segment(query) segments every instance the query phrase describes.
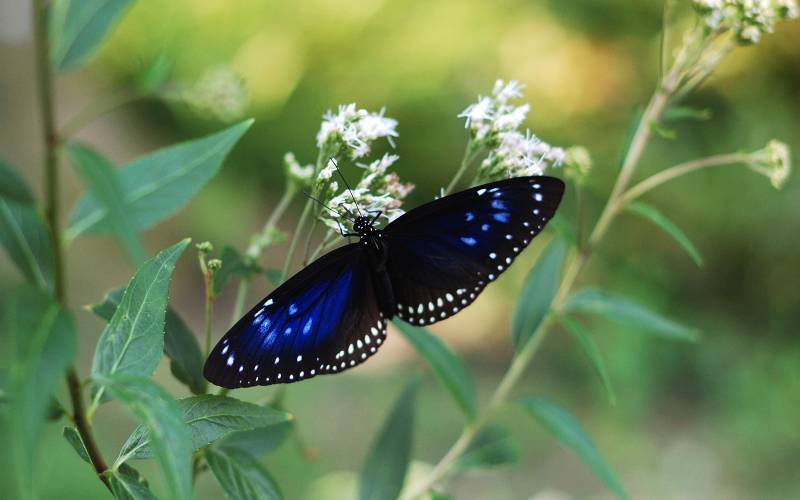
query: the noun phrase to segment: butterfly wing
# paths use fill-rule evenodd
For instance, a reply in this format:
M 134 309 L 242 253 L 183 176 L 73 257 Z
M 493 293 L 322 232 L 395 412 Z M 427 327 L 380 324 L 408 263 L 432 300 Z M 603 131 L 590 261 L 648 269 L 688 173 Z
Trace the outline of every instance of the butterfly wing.
M 388 269 L 396 303 L 396 313 L 401 319 L 416 325 L 425 325 L 447 318 L 470 304 L 488 283 L 496 279 L 552 218 L 563 196 L 564 184 L 560 179 L 542 176 L 509 179 L 472 188 L 431 202 L 408 212 L 388 225 L 383 232 L 389 246 Z
M 376 352 L 386 336 L 386 322 L 376 300 L 372 275 L 366 254 L 358 244 L 350 244 L 328 253 L 305 268 L 258 303 L 229 330 L 212 351 L 204 367 L 204 375 L 211 383 L 228 388 L 296 382 L 320 375 L 342 371 L 359 364 Z

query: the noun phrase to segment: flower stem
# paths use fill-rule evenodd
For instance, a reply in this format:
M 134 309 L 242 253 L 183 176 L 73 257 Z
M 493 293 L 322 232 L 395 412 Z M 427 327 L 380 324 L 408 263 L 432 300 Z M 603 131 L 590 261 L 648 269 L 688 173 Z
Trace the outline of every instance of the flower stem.
M 213 308 L 214 298 L 212 278 L 212 273 L 208 267 L 203 253 L 199 252 L 198 258 L 201 271 L 203 275 L 205 294 L 204 308 L 205 312 L 205 331 L 204 354 L 204 358 L 207 358 L 211 349 L 212 324 L 213 318 Z
M 481 151 L 481 147 L 476 147 L 474 142 L 471 137 L 467 143 L 462 161 L 456 173 L 444 191 L 444 195 L 450 194 L 475 158 Z
M 294 187 L 289 187 L 284 192 L 278 203 L 263 227 L 261 234 L 267 234 L 276 227 L 278 222 L 290 205 L 298 191 Z M 241 317 L 249 290 L 251 279 L 250 275 L 241 278 L 238 286 L 230 323 L 232 326 Z M 264 246 L 253 240 L 247 250 L 245 256 L 248 261 L 253 263 L 259 258 Z
M 67 138 L 71 137 L 98 118 L 132 102 L 144 96 L 143 94 L 135 90 L 130 90 L 111 94 L 99 98 L 92 102 L 69 120 L 61 128 L 61 136 Z
M 752 155 L 735 153 L 733 154 L 722 154 L 694 160 L 675 165 L 659 172 L 635 185 L 626 191 L 617 201 L 617 210 L 624 208 L 628 203 L 668 181 L 700 169 L 717 166 L 722 166 L 740 163 L 747 163 L 752 159 Z
M 51 235 L 54 257 L 54 291 L 56 300 L 65 308 L 67 302 L 66 293 L 66 279 L 63 261 L 63 248 L 60 229 L 59 210 L 60 195 L 58 169 L 58 136 L 55 129 L 55 105 L 53 97 L 53 85 L 52 70 L 46 24 L 46 9 L 43 0 L 32 0 L 34 42 L 36 59 L 38 96 L 41 108 L 43 132 L 45 143 L 44 187 L 45 195 L 45 215 Z M 108 469 L 86 419 L 82 396 L 80 379 L 73 365 L 67 369 L 66 380 L 72 408 L 72 418 L 83 441 L 90 461 L 102 483 L 111 491 L 110 485 L 104 473 Z

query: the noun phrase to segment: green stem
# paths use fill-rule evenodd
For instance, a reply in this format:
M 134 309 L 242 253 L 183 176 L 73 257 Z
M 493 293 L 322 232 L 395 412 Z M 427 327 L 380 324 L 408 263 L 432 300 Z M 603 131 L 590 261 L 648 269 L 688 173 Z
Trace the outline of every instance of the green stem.
M 211 349 L 214 295 L 213 290 L 212 273 L 209 269 L 205 260 L 205 255 L 201 252 L 199 252 L 198 258 L 201 271 L 203 275 L 205 292 L 205 299 L 204 303 L 205 315 L 205 331 L 204 354 L 204 358 L 207 358 Z
M 676 165 L 661 171 L 633 186 L 620 196 L 616 203 L 616 210 L 620 210 L 633 200 L 640 197 L 651 190 L 675 178 L 685 175 L 694 171 L 710 167 L 730 165 L 738 163 L 748 163 L 753 160 L 753 156 L 749 154 L 738 154 L 724 154 L 693 160 Z
M 38 96 L 41 108 L 43 132 L 45 143 L 44 187 L 45 193 L 45 215 L 52 241 L 54 257 L 54 289 L 55 297 L 62 306 L 66 307 L 66 279 L 63 261 L 63 248 L 61 236 L 59 215 L 60 197 L 58 166 L 58 136 L 55 129 L 55 105 L 53 97 L 53 80 L 46 21 L 47 12 L 43 0 L 32 0 L 33 26 L 36 59 Z M 80 379 L 75 368 L 72 366 L 67 369 L 66 379 L 72 410 L 72 415 L 76 428 L 84 443 L 90 461 L 102 483 L 111 491 L 110 485 L 104 473 L 108 469 L 93 435 L 85 414 Z
M 494 411 L 507 401 L 511 392 L 532 361 L 547 336 L 552 318 L 559 312 L 593 250 L 602 239 L 618 211 L 617 207 L 618 199 L 623 193 L 634 173 L 651 135 L 651 124 L 659 120 L 678 84 L 681 69 L 677 63 L 663 80 L 651 98 L 635 131 L 619 174 L 605 206 L 589 238 L 587 247 L 578 252 L 571 260 L 562 277 L 560 286 L 547 317 L 538 326 L 531 339 L 516 356 L 493 393 L 485 409 L 481 410 L 475 421 L 465 427 L 459 437 L 444 456 L 424 478 L 417 483 L 410 486 L 407 492 L 401 497 L 405 500 L 411 500 L 422 496 L 447 474 L 455 461 L 466 449 Z
M 285 191 L 278 203 L 263 227 L 261 233 L 263 235 L 268 233 L 276 227 L 278 222 L 290 205 L 298 191 L 295 187 L 290 186 Z M 241 278 L 238 286 L 230 323 L 232 325 L 240 318 L 243 312 L 251 281 L 250 275 Z M 251 262 L 256 262 L 264 249 L 264 245 L 259 243 L 258 238 L 254 238 L 247 250 L 245 256 Z
M 476 147 L 474 142 L 471 137 L 467 143 L 462 161 L 456 173 L 444 191 L 444 195 L 450 194 L 473 161 L 481 151 L 481 147 Z

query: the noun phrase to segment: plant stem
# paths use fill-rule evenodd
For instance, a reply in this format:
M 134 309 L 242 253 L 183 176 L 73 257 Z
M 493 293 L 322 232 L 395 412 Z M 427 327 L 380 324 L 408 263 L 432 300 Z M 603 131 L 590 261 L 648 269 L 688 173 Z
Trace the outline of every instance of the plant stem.
M 450 194 L 455 187 L 474 159 L 480 152 L 482 148 L 475 147 L 475 142 L 470 138 L 467 143 L 462 161 L 456 173 L 444 191 L 444 195 Z
M 284 192 L 262 229 L 261 234 L 264 235 L 270 232 L 276 227 L 278 222 L 292 202 L 298 190 L 290 186 Z M 251 279 L 251 275 L 240 278 L 230 323 L 233 325 L 241 317 L 249 290 Z M 250 263 L 255 263 L 260 256 L 265 246 L 258 242 L 258 238 L 254 238 L 246 252 L 245 257 Z
M 205 331 L 204 354 L 204 358 L 207 358 L 211 349 L 212 324 L 213 318 L 213 306 L 214 300 L 213 285 L 212 281 L 213 277 L 212 273 L 209 269 L 205 260 L 205 255 L 201 252 L 199 252 L 198 258 L 204 282 L 205 294 L 204 308 L 205 310 Z
M 55 129 L 55 106 L 53 94 L 53 81 L 46 22 L 46 10 L 43 0 L 32 0 L 33 29 L 36 59 L 38 96 L 41 108 L 43 132 L 45 143 L 45 181 L 44 185 L 45 195 L 45 215 L 50 231 L 54 256 L 54 291 L 56 300 L 66 308 L 66 279 L 63 261 L 63 247 L 60 231 L 59 208 L 60 196 L 58 169 L 58 136 Z M 82 396 L 80 378 L 72 365 L 67 369 L 66 378 L 72 409 L 73 420 L 86 448 L 90 461 L 102 483 L 111 491 L 110 484 L 103 473 L 108 469 L 86 419 Z
M 729 165 L 739 163 L 747 163 L 752 159 L 752 155 L 748 154 L 735 154 L 727 154 L 717 155 L 685 162 L 671 167 L 661 171 L 635 185 L 626 191 L 617 201 L 617 210 L 624 208 L 628 203 L 666 182 L 673 179 L 700 169 L 717 166 Z
M 677 63 L 665 77 L 651 98 L 638 124 L 624 159 L 622 167 L 606 204 L 591 233 L 586 247 L 577 252 L 562 275 L 561 283 L 546 318 L 539 325 L 531 338 L 514 359 L 490 398 L 489 402 L 472 423 L 464 427 L 459 437 L 444 456 L 424 478 L 416 484 L 410 486 L 407 492 L 401 497 L 405 500 L 413 500 L 423 495 L 448 473 L 451 466 L 470 444 L 481 428 L 495 410 L 507 401 L 512 390 L 532 361 L 546 337 L 553 318 L 559 312 L 593 250 L 602 239 L 618 211 L 618 200 L 623 193 L 634 173 L 651 135 L 651 125 L 659 120 L 678 84 L 681 69 Z M 463 163 L 457 177 L 464 167 Z

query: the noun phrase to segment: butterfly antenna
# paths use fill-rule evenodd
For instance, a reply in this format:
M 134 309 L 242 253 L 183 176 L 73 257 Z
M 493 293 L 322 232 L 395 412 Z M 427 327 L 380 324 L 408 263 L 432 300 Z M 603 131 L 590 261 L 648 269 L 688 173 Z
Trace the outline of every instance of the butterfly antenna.
M 310 199 L 316 202 L 336 216 L 341 216 L 341 214 L 328 206 L 321 201 L 305 191 L 302 191 L 303 194 Z M 349 216 L 351 221 L 353 220 L 353 214 L 343 206 L 344 209 Z
M 344 176 L 340 170 L 337 163 L 333 157 L 329 157 L 329 161 L 333 163 L 333 164 L 343 181 L 346 187 L 350 193 L 355 206 L 357 211 L 360 214 L 358 215 L 364 217 L 356 200 L 353 192 L 349 184 Z

